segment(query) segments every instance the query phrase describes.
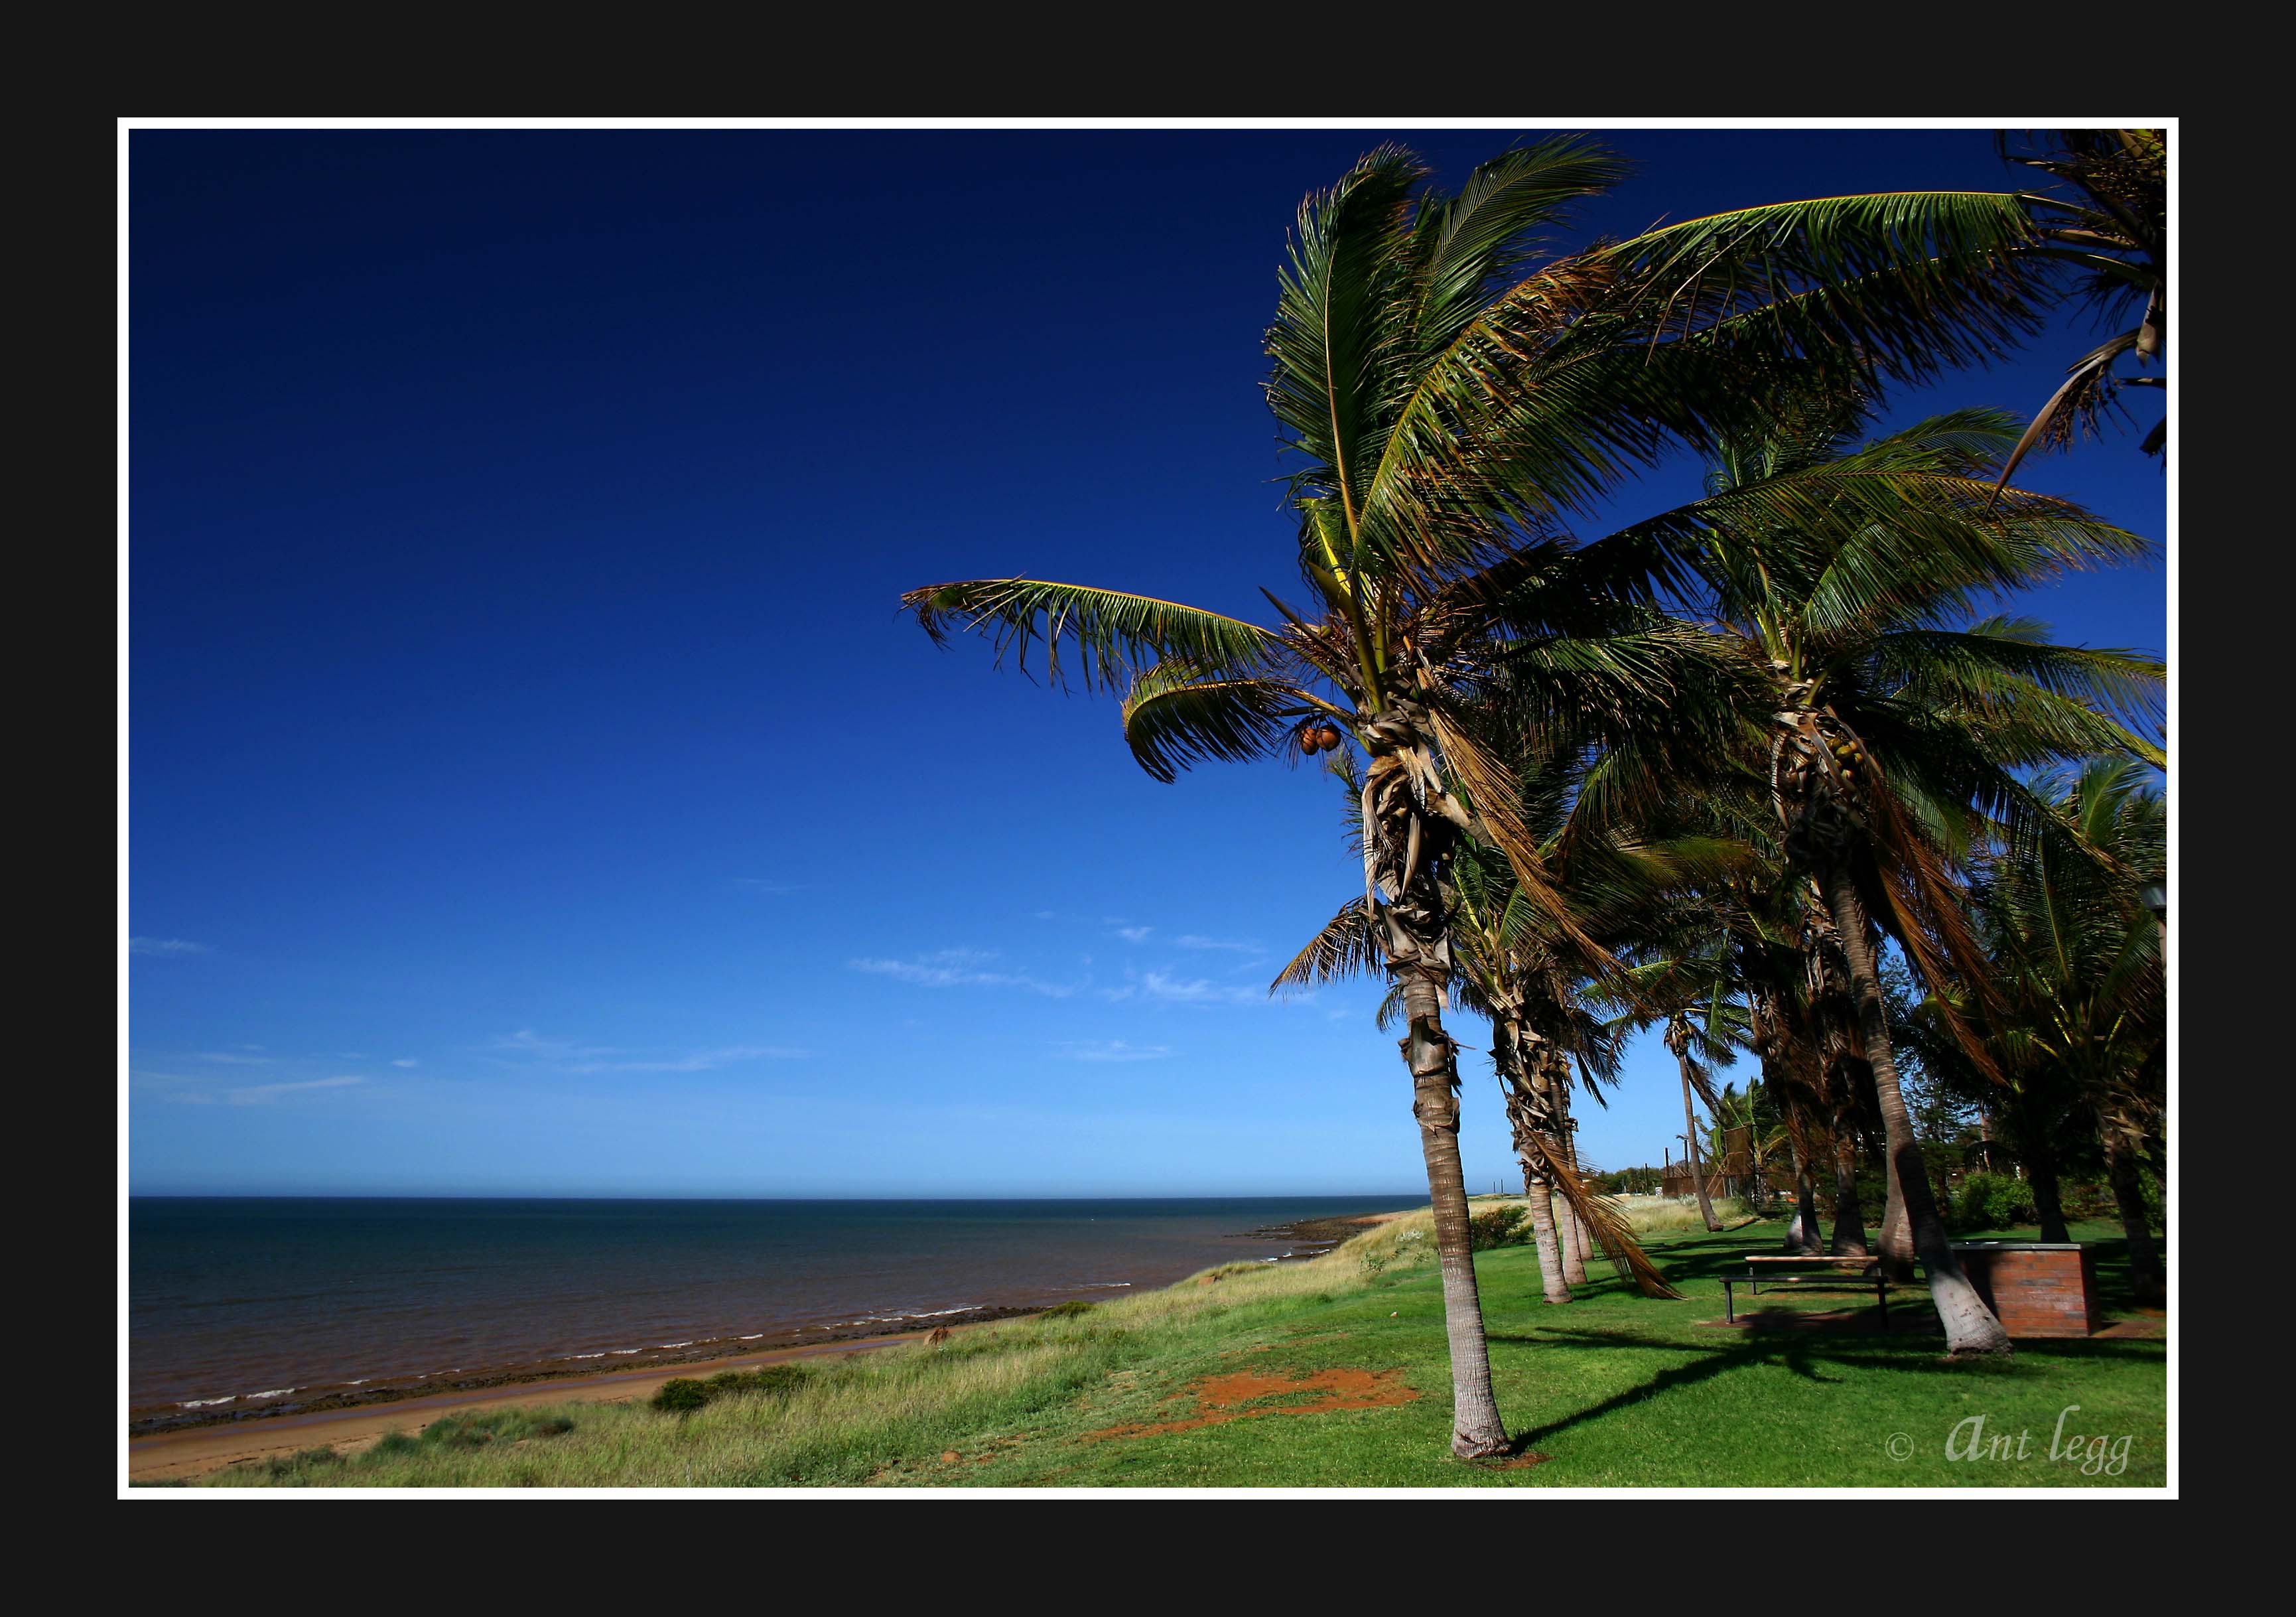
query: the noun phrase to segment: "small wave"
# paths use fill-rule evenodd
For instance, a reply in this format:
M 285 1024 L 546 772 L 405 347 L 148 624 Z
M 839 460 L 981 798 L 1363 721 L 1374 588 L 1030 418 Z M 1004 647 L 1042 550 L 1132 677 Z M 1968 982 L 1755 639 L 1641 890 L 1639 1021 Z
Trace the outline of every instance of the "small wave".
M 1131 1287 L 1135 1283 L 1124 1282 L 1115 1283 L 1082 1283 L 1085 1289 L 1112 1289 Z
M 616 1355 L 629 1355 L 638 1353 L 645 1350 L 640 1348 L 636 1348 L 626 1350 L 613 1350 L 609 1351 Z
M 357 1378 L 349 1381 L 345 1384 L 354 1386 L 363 1384 L 371 1378 Z
M 741 1336 L 736 1339 L 744 1341 L 759 1340 L 765 1334 L 760 1333 Z
M 225 1404 L 235 1400 L 237 1395 L 226 1395 L 217 1398 L 187 1400 L 181 1403 L 179 1407 L 186 1408 L 193 1408 Z
M 283 1396 L 297 1390 L 294 1386 L 282 1389 L 267 1390 L 255 1392 L 246 1395 L 251 1399 Z
M 676 1349 L 693 1345 L 693 1340 L 663 1344 L 659 1345 L 663 1350 Z
M 570 1357 L 578 1359 L 588 1359 L 606 1356 L 603 1350 L 599 1352 L 577 1354 Z

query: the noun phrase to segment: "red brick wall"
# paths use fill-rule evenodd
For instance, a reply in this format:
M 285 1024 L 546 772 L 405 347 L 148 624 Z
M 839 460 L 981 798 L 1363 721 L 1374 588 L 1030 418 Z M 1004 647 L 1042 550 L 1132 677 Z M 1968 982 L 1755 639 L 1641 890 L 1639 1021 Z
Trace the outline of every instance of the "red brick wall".
M 2088 1251 L 2021 1251 L 1960 1249 L 1955 1253 L 2011 1337 L 2080 1337 L 2089 1335 L 2103 1323 L 2096 1298 L 2094 1253 Z

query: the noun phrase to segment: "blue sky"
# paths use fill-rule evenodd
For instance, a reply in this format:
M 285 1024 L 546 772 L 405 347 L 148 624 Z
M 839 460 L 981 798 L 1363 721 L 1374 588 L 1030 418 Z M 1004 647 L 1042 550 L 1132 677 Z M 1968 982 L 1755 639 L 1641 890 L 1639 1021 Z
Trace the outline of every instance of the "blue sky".
M 1111 704 L 993 672 L 984 645 L 938 653 L 895 606 L 907 587 L 1023 571 L 1174 596 L 1248 617 L 1292 581 L 1259 343 L 1293 209 L 1382 137 L 1405 138 L 1451 183 L 1524 131 L 136 132 L 130 137 L 130 1159 L 135 1191 L 867 1195 L 1424 1193 L 1408 1093 L 1369 984 L 1271 1003 L 1272 973 L 1357 886 L 1330 782 L 1313 770 L 1215 765 L 1161 786 L 1131 763 Z M 1984 131 L 1609 131 L 1642 169 L 1563 241 L 1790 196 L 2011 184 Z M 2166 577 L 2153 567 L 2082 578 L 2024 600 L 2067 641 L 2163 649 Z M 2135 443 L 2149 418 L 2020 477 L 2163 538 L 2165 482 Z M 1671 1061 L 1646 1039 L 1606 1110 L 1581 1101 L 1583 1150 L 1604 1166 L 1654 1160 L 1682 1123 Z M 2095 338 L 2070 316 L 2012 362 L 1893 401 L 1893 420 L 1974 403 L 2031 410 Z M 1480 1028 L 1465 1021 L 1470 1188 L 1513 1177 Z M 1622 518 L 1688 498 L 1698 470 L 1682 464 L 1620 493 Z

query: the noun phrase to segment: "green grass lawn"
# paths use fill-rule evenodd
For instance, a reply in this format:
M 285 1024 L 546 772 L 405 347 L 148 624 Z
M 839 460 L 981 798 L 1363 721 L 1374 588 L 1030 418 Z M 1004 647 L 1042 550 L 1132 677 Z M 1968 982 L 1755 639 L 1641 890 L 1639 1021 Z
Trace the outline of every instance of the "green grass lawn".
M 1651 1236 L 1648 1248 L 1685 1297 L 1655 1301 L 1631 1294 L 1598 1260 L 1578 1301 L 1558 1308 L 1541 1301 L 1534 1252 L 1526 1245 L 1481 1253 L 1478 1264 L 1499 1404 L 1522 1450 L 1546 1458 L 1509 1467 L 1450 1459 L 1448 1377 L 1437 1277 L 1422 1214 L 1308 1264 L 1230 1270 L 1061 1319 L 1018 1321 L 964 1333 L 942 1348 L 894 1348 L 820 1368 L 792 1393 L 727 1396 L 686 1416 L 630 1406 L 575 1405 L 515 1418 L 466 1417 L 348 1460 L 318 1457 L 208 1479 L 226 1485 L 1562 1486 L 2162 1486 L 2166 1480 L 2166 1339 L 2023 1342 L 2005 1362 L 1948 1363 L 1923 1292 L 1893 1296 L 1892 1310 L 1921 1328 L 1891 1334 L 1723 1328 L 1719 1276 L 1751 1251 L 1776 1250 L 1778 1224 Z M 2108 1312 L 2131 1317 L 2122 1251 L 2110 1226 L 2077 1226 L 2074 1238 L 2096 1244 Z M 1742 1303 L 1781 1314 L 1873 1309 L 1851 1292 L 1780 1297 Z M 1207 1379 L 1242 1377 L 1226 1390 L 1245 1401 L 1225 1408 L 1199 1401 Z M 1298 1411 L 1337 1391 L 1374 1406 Z M 1094 1434 L 1247 1413 L 1183 1429 Z M 1324 1386 L 1287 1391 L 1291 1381 L 1322 1375 Z

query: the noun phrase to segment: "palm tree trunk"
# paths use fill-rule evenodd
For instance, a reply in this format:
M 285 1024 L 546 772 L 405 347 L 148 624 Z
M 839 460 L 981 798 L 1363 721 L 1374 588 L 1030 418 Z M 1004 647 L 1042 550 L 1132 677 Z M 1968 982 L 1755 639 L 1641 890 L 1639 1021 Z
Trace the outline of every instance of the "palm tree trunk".
M 1856 1178 L 1856 1150 L 1852 1137 L 1846 1132 L 1837 1137 L 1834 1155 L 1834 1219 L 1833 1237 L 1827 1250 L 1832 1255 L 1868 1255 L 1868 1245 Z
M 1824 1252 L 1824 1239 L 1817 1215 L 1816 1186 L 1805 1155 L 1799 1143 L 1789 1141 L 1796 1186 L 1796 1211 L 1788 1234 L 1787 1251 L 1807 1255 L 1815 1255 Z
M 2127 1137 L 2101 1109 L 2099 1120 L 2110 1182 L 2126 1235 L 2136 1302 L 2141 1307 L 2165 1308 L 2167 1303 L 2164 1276 L 2158 1249 L 2152 1238 L 2138 1178 L 2136 1155 Z
M 1885 1142 L 1879 1164 L 1884 1180 L 1885 1202 L 1876 1248 L 1882 1271 L 1893 1284 L 1910 1284 L 1915 1276 L 1915 1253 L 1897 1168 Z M 1870 1062 L 1866 1063 L 1866 1088 L 1879 1112 L 1878 1089 Z
M 1458 1145 L 1460 1110 L 1456 1046 L 1444 1029 L 1441 1012 L 1452 966 L 1447 910 L 1432 873 L 1449 840 L 1444 821 L 1423 822 L 1393 757 L 1375 757 L 1372 774 L 1384 790 L 1365 789 L 1367 807 L 1377 798 L 1376 836 L 1366 838 L 1367 875 L 1374 871 L 1392 896 L 1383 913 L 1388 973 L 1401 992 L 1409 1027 L 1398 1045 L 1412 1081 L 1434 1221 L 1454 1391 L 1453 1454 L 1463 1458 L 1505 1453 L 1510 1441 L 1496 1404 L 1472 1255 L 1470 1215 Z
M 1882 1270 L 1895 1283 L 1909 1284 L 1915 1279 L 1916 1253 L 1902 1194 L 1900 1181 L 1894 1162 L 1888 1161 L 1885 1149 L 1886 1189 L 1883 1216 L 1878 1243 Z
M 1556 1203 L 1560 1252 L 1563 1278 L 1568 1285 L 1583 1287 L 1589 1284 L 1586 1266 L 1591 1243 L 1584 1224 L 1566 1200 Z M 1554 1094 L 1561 1149 L 1576 1170 L 1575 1137 L 1570 1123 L 1566 1087 L 1554 1085 L 1551 1069 L 1548 1080 Z
M 1697 1149 L 1697 1127 L 1693 1107 L 1687 1048 L 1677 1052 L 1685 1117 L 1685 1145 L 1694 1189 L 1705 1228 L 1710 1233 L 1718 1233 L 1722 1227 L 1713 1209 Z
M 2038 1211 L 2040 1240 L 2046 1243 L 2069 1243 L 2070 1238 L 2062 1207 L 2061 1186 L 2053 1152 L 2043 1145 L 2026 1153 L 2025 1167 Z
M 1558 1198 L 1553 1201 L 1562 1277 L 1566 1285 L 1585 1285 L 1587 1282 L 1584 1265 L 1582 1238 L 1576 1215 L 1567 1200 Z
M 1525 1197 L 1533 1230 L 1545 1301 L 1557 1305 L 1573 1301 L 1561 1266 L 1554 1213 L 1558 1205 L 1553 1194 L 1542 1152 L 1551 1150 L 1550 1112 L 1540 1075 L 1528 1068 L 1524 1053 L 1526 1042 L 1518 1023 L 1503 1015 L 1494 1022 L 1494 1057 L 1507 1088 L 1507 1112 L 1524 1177 Z
M 1545 1301 L 1551 1304 L 1564 1304 L 1574 1300 L 1561 1267 L 1554 1211 L 1557 1206 L 1547 1182 L 1525 1162 L 1526 1197 L 1532 1223 Z
M 1931 1192 L 1921 1153 L 1901 1092 L 1888 1030 L 1885 1007 L 1864 907 L 1842 863 L 1829 860 L 1823 874 L 1828 907 L 1850 969 L 1868 1065 L 1873 1072 L 1890 1155 L 1914 1245 L 1927 1272 L 1931 1293 L 1945 1331 L 1949 1354 L 2007 1353 L 2012 1347 L 2005 1331 L 1959 1267 Z

